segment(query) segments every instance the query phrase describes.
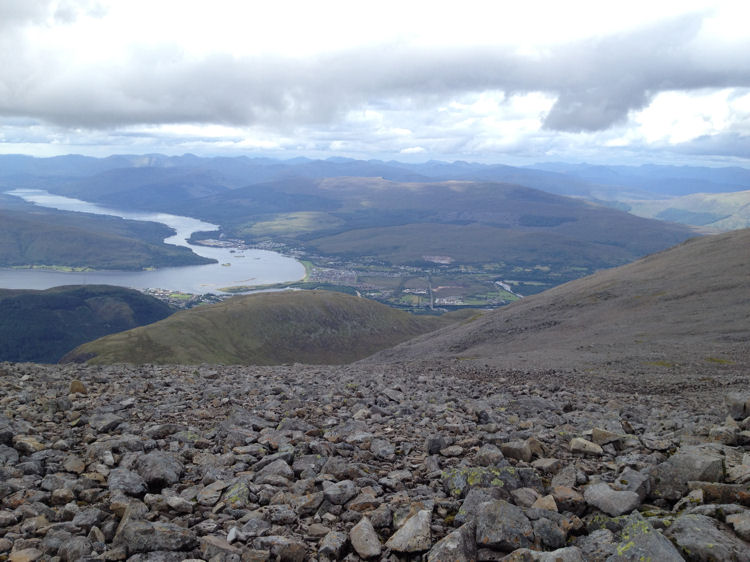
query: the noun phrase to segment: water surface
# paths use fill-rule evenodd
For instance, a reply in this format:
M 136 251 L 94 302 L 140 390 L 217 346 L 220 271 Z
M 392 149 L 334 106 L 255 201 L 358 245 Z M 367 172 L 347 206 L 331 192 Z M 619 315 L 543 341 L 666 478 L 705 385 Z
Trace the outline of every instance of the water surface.
M 175 230 L 175 234 L 165 239 L 165 243 L 187 247 L 200 256 L 216 259 L 217 264 L 162 268 L 151 271 L 125 271 L 105 270 L 82 272 L 62 272 L 53 270 L 0 268 L 0 288 L 13 288 L 44 289 L 60 285 L 81 284 L 109 284 L 141 289 L 156 288 L 199 294 L 208 293 L 219 293 L 221 288 L 243 285 L 259 285 L 295 281 L 305 276 L 304 266 L 295 259 L 270 251 L 255 249 L 243 249 L 217 248 L 190 244 L 188 240 L 194 232 L 219 230 L 218 226 L 194 218 L 153 212 L 123 211 L 72 198 L 51 194 L 42 190 L 18 189 L 5 192 L 40 206 L 62 210 L 115 216 L 131 220 L 159 222 Z

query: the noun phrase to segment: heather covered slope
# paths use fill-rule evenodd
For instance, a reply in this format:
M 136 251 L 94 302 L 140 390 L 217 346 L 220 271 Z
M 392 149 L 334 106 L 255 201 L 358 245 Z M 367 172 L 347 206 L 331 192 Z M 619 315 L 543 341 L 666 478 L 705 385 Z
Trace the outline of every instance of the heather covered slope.
M 750 230 L 740 230 L 718 235 L 691 240 L 668 250 L 615 269 L 607 270 L 527 298 L 467 323 L 444 329 L 379 354 L 369 361 L 409 361 L 440 357 L 516 369 L 589 369 L 593 372 L 643 373 L 690 369 L 701 372 L 739 368 L 750 354 Z
M 109 336 L 80 346 L 65 357 L 62 361 L 85 361 L 96 364 L 122 362 L 126 363 L 191 364 L 205 363 L 270 365 L 288 363 L 339 364 L 357 360 L 410 338 L 441 327 L 452 320 L 429 316 L 414 316 L 367 299 L 326 291 L 294 291 L 257 294 L 233 298 L 218 304 L 199 307 L 179 312 L 166 320 L 152 325 Z

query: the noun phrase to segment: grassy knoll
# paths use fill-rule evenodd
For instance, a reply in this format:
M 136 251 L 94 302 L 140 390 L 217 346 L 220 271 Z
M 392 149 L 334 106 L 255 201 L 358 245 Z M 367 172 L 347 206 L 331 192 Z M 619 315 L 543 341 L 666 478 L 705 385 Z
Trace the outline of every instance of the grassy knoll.
M 415 316 L 363 298 L 327 291 L 283 291 L 234 297 L 218 304 L 203 306 L 179 312 L 161 322 L 105 337 L 80 346 L 65 357 L 63 361 L 87 361 L 91 363 L 170 363 L 275 364 L 290 363 L 333 364 L 354 361 L 420 334 L 436 329 L 460 318 L 454 315 L 445 317 Z

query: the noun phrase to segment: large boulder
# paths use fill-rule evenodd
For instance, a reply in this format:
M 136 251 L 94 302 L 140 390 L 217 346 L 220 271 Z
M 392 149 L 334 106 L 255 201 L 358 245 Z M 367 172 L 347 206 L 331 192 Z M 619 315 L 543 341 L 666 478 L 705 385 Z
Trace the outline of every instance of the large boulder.
M 138 458 L 135 467 L 137 471 L 151 489 L 160 490 L 165 487 L 176 483 L 179 481 L 184 469 L 182 463 L 169 454 L 159 451 L 152 451 Z
M 689 560 L 722 560 L 742 562 L 750 561 L 750 544 L 740 539 L 730 532 L 721 530 L 717 521 L 713 518 L 697 514 L 687 514 L 676 519 L 670 526 L 665 529 L 665 535 L 676 544 Z
M 641 502 L 640 498 L 637 493 L 630 491 L 620 491 L 612 489 L 606 482 L 599 482 L 591 484 L 584 489 L 584 500 L 590 505 L 612 516 L 617 516 L 629 513 L 635 509 Z
M 689 481 L 717 482 L 724 482 L 725 470 L 724 457 L 715 446 L 684 446 L 663 463 L 656 466 L 651 473 L 653 483 L 650 493 L 651 498 L 662 498 L 674 501 L 680 499 L 687 491 Z
M 479 505 L 476 516 L 476 542 L 478 546 L 509 552 L 519 548 L 529 547 L 533 542 L 534 535 L 531 523 L 520 508 L 503 500 L 493 500 Z
M 619 534 L 620 541 L 616 546 L 615 553 L 607 558 L 607 562 L 618 562 L 650 560 L 662 562 L 684 562 L 683 558 L 671 542 L 636 511 L 622 521 L 623 526 Z

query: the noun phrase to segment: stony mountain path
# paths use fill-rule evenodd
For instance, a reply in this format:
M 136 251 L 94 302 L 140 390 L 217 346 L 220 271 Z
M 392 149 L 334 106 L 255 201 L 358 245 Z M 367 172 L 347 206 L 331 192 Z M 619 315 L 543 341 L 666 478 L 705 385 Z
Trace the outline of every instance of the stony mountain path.
M 0 363 L 0 561 L 128 560 L 133 561 L 473 560 L 550 561 L 605 560 L 750 560 L 750 388 L 747 377 L 738 373 L 714 380 L 685 376 L 655 383 L 641 377 L 604 379 L 582 374 L 468 371 L 455 364 L 248 367 L 195 366 L 97 367 Z

